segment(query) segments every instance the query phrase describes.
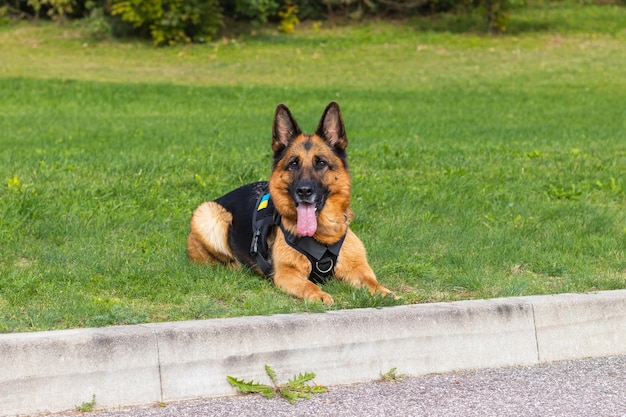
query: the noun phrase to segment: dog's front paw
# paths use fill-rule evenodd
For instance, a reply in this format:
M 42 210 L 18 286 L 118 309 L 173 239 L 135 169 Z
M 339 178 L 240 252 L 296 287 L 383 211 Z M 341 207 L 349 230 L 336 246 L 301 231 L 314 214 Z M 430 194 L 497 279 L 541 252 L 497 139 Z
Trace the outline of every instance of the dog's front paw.
M 321 300 L 325 305 L 330 306 L 334 304 L 334 300 L 331 295 L 328 294 L 324 292 L 322 292 L 321 295 Z
M 334 300 L 331 295 L 320 290 L 319 290 L 312 294 L 307 294 L 304 298 L 309 301 L 316 302 L 322 301 L 325 305 L 330 306 L 334 304 Z
M 378 285 L 375 292 L 385 297 L 389 295 L 393 296 L 393 297 L 397 296 L 390 290 L 389 290 L 381 285 Z
M 393 297 L 395 299 L 399 298 L 390 290 L 381 285 L 377 285 L 375 288 L 370 291 L 373 294 L 379 294 L 384 297 L 389 296 Z

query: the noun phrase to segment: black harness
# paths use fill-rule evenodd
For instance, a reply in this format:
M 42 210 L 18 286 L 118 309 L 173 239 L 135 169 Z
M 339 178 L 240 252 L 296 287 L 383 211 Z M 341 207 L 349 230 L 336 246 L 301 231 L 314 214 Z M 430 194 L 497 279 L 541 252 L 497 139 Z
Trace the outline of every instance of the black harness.
M 270 277 L 273 269 L 267 241 L 267 237 L 273 227 L 279 226 L 284 235 L 287 244 L 307 257 L 311 264 L 310 280 L 317 283 L 323 282 L 329 276 L 333 275 L 340 249 L 345 238 L 345 233 L 339 241 L 331 245 L 325 245 L 310 237 L 301 237 L 291 233 L 283 227 L 280 216 L 276 210 L 267 190 L 257 200 L 252 222 L 253 232 L 253 237 L 250 250 L 250 254 L 256 259 L 257 264 L 265 276 Z

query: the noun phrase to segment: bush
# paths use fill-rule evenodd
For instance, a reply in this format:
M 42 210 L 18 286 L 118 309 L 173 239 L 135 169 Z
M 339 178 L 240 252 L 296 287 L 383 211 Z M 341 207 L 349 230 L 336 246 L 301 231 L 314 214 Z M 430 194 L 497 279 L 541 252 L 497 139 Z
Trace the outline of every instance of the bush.
M 132 24 L 139 34 L 149 34 L 156 45 L 169 45 L 182 42 L 201 41 L 214 36 L 222 24 L 223 19 L 220 5 L 218 0 L 111 0 L 111 14 L 119 16 L 124 21 Z
M 84 18 L 82 26 L 88 35 L 96 39 L 102 39 L 111 35 L 121 37 L 136 35 L 152 38 L 156 45 L 167 45 L 212 39 L 222 25 L 224 16 L 236 20 L 246 20 L 258 25 L 274 22 L 278 24 L 278 30 L 285 33 L 293 32 L 300 20 L 307 19 L 319 20 L 336 15 L 357 19 L 367 16 L 392 16 L 401 17 L 453 11 L 465 15 L 481 15 L 485 23 L 485 30 L 495 34 L 507 30 L 511 9 L 526 5 L 526 0 L 0 0 L 0 21 L 12 18 L 33 17 L 37 20 L 40 16 L 62 22 L 68 19 Z M 625 0 L 605 0 L 621 2 Z
M 112 27 L 105 13 L 104 7 L 99 6 L 96 2 L 89 0 L 86 6 L 86 12 L 87 16 L 81 22 L 84 32 L 93 39 L 100 40 L 107 38 L 112 34 Z
M 479 8 L 486 22 L 487 30 L 493 33 L 505 32 L 510 18 L 510 10 L 514 7 L 522 6 L 526 4 L 526 0 L 481 0 L 479 4 Z
M 297 16 L 299 6 L 292 4 L 291 0 L 286 0 L 286 1 L 282 9 L 277 13 L 280 18 L 280 23 L 278 29 L 280 32 L 287 33 L 291 33 L 295 30 L 295 26 L 300 22 Z
M 40 0 L 41 4 L 49 6 L 48 15 L 54 20 L 58 20 L 62 22 L 66 21 L 68 15 L 72 13 L 75 6 L 75 0 Z
M 268 18 L 275 16 L 279 9 L 279 4 L 274 0 L 235 0 L 235 7 L 234 11 L 236 16 L 248 18 L 254 23 L 263 24 L 267 22 Z

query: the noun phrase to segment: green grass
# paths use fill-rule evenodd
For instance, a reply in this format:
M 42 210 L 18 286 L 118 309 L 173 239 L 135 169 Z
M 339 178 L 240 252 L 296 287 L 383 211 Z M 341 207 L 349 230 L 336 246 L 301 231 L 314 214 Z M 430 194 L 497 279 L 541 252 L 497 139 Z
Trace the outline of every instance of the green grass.
M 70 26 L 0 26 L 0 332 L 8 332 L 275 313 L 324 311 L 326 307 L 293 299 L 249 272 L 193 265 L 187 261 L 185 244 L 190 214 L 198 204 L 245 183 L 269 176 L 271 123 L 276 103 L 287 103 L 306 132 L 313 130 L 328 100 L 341 103 L 350 142 L 349 153 L 353 183 L 354 229 L 364 242 L 379 280 L 409 303 L 626 288 L 626 63 L 625 32 L 614 22 L 626 20 L 626 8 L 558 5 L 520 11 L 510 24 L 512 35 L 496 37 L 457 33 L 454 17 L 434 28 L 431 20 L 353 24 L 347 27 L 323 26 L 319 32 L 303 27 L 293 36 L 266 34 L 209 44 L 159 49 L 138 42 L 91 42 Z M 391 303 L 333 281 L 325 287 L 336 298 L 335 308 L 377 307 Z

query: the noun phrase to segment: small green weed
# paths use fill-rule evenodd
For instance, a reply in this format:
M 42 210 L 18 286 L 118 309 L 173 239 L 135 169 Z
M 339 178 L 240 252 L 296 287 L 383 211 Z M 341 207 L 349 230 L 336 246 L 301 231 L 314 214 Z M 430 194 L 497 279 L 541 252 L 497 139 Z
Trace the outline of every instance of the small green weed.
M 311 399 L 312 394 L 326 393 L 327 389 L 314 383 L 311 386 L 310 382 L 315 378 L 315 374 L 309 372 L 295 376 L 286 383 L 280 384 L 277 380 L 277 376 L 275 372 L 269 365 L 265 365 L 265 370 L 272 383 L 272 386 L 259 383 L 252 381 L 246 381 L 229 376 L 226 377 L 229 382 L 238 392 L 246 394 L 249 393 L 257 393 L 261 394 L 267 398 L 273 398 L 278 394 L 293 405 L 299 398 Z
M 96 395 L 94 394 L 91 401 L 87 402 L 83 402 L 80 406 L 76 406 L 76 411 L 87 413 L 87 412 L 91 412 L 93 411 L 96 404 Z
M 384 374 L 381 372 L 379 381 L 382 382 L 399 382 L 406 378 L 406 374 L 401 374 L 397 372 L 397 369 L 398 368 L 394 367 Z

